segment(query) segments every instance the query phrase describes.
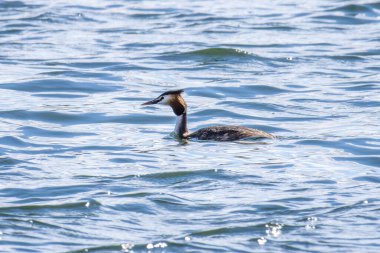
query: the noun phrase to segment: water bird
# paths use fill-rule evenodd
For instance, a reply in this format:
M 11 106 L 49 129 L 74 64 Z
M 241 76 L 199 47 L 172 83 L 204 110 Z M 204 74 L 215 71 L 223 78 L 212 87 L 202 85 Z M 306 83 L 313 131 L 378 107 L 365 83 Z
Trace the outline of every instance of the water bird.
M 175 132 L 177 138 L 182 139 L 214 140 L 215 141 L 234 141 L 244 139 L 274 138 L 274 136 L 270 134 L 263 131 L 246 127 L 240 126 L 215 126 L 203 128 L 196 131 L 192 133 L 189 132 L 187 126 L 187 105 L 181 94 L 185 91 L 182 89 L 179 90 L 175 90 L 167 91 L 163 93 L 156 98 L 150 101 L 146 102 L 141 105 L 145 106 L 146 105 L 161 104 L 170 106 L 177 117 L 177 119 L 174 132 Z

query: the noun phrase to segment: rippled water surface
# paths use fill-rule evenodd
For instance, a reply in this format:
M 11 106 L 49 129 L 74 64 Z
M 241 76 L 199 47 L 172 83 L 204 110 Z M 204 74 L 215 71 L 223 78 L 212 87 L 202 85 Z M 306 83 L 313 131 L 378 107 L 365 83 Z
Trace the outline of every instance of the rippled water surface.
M 270 4 L 264 1 L 44 1 L 0 1 L 0 252 L 301 252 L 380 252 L 380 2 L 359 1 L 276 1 Z M 223 124 L 243 125 L 263 130 L 278 136 L 276 140 L 228 142 L 179 142 L 170 136 L 176 118 L 169 108 L 156 106 L 140 107 L 141 103 L 170 89 L 185 88 L 190 129 Z

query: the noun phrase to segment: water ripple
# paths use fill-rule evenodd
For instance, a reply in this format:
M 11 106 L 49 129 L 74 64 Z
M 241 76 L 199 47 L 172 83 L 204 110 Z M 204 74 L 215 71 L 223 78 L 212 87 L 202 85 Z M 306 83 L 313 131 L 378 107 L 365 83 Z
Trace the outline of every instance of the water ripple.
M 76 92 L 87 93 L 108 92 L 120 90 L 120 86 L 105 86 L 94 84 L 95 83 L 78 82 L 56 79 L 49 79 L 47 80 L 35 80 L 26 82 L 16 83 L 8 83 L 10 84 L 5 83 L 0 85 L 0 88 L 5 89 L 28 92 L 36 93 L 41 92 Z
M 337 1 L 285 1 L 269 4 L 258 1 L 184 1 L 180 3 L 161 1 L 93 1 L 69 3 L 62 1 L 7 1 L 0 1 L 0 63 L 1 67 L 0 92 L 0 233 L 1 251 L 10 252 L 308 252 L 377 252 L 379 248 L 380 183 L 379 88 L 379 2 Z M 203 141 L 178 142 L 171 133 L 176 119 L 171 108 L 157 105 L 143 107 L 139 105 L 167 90 L 184 88 L 190 131 L 212 125 L 242 125 L 274 133 L 278 138 L 268 141 L 207 142 Z

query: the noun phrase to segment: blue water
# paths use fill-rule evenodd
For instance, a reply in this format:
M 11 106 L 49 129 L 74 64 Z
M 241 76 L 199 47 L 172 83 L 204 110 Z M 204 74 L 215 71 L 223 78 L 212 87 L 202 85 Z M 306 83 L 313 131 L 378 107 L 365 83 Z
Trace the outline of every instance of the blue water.
M 0 252 L 330 252 L 380 252 L 380 2 L 362 1 L 276 1 L 270 4 L 264 1 L 46 1 L 0 1 Z M 257 128 L 278 136 L 276 140 L 228 142 L 178 142 L 169 135 L 174 128 L 175 118 L 170 108 L 156 106 L 144 107 L 139 105 L 169 89 L 185 88 L 190 130 L 212 125 L 231 124 Z

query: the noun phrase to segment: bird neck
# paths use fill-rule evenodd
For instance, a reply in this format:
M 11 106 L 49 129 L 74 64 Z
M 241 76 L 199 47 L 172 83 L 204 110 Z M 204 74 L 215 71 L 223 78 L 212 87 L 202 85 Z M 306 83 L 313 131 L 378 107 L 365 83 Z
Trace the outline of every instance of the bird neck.
M 185 110 L 182 114 L 177 116 L 177 119 L 175 129 L 174 131 L 178 138 L 182 138 L 180 139 L 186 138 L 187 134 L 188 136 L 187 119 L 187 114 Z

